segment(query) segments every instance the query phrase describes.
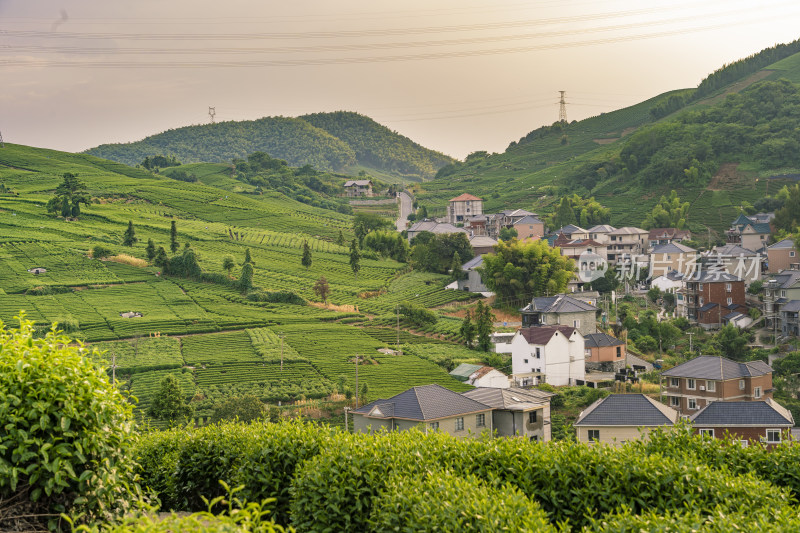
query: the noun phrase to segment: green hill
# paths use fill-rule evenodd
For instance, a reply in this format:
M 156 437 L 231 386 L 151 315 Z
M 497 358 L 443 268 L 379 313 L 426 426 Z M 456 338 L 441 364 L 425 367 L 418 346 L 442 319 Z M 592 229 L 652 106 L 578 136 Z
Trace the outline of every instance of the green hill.
M 661 196 L 676 188 L 682 199 L 690 201 L 689 224 L 694 231 L 722 231 L 736 215 L 744 202 L 752 203 L 783 186 L 785 180 L 763 179 L 794 172 L 800 167 L 797 132 L 800 128 L 797 81 L 800 77 L 800 40 L 786 45 L 778 45 L 718 70 L 701 83 L 698 89 L 674 90 L 630 107 L 576 122 L 542 127 L 513 143 L 501 154 L 475 153 L 462 162 L 441 168 L 436 180 L 418 186 L 418 197 L 431 213 L 442 212 L 447 199 L 465 191 L 485 197 L 487 211 L 519 206 L 543 213 L 553 212 L 558 197 L 572 193 L 594 198 L 611 209 L 613 225 L 638 225 Z
M 185 163 L 210 162 L 227 163 L 255 152 L 264 152 L 275 158 L 284 160 L 294 167 L 309 165 L 318 170 L 357 174 L 363 170 L 387 182 L 417 181 L 432 177 L 439 168 L 453 161 L 450 157 L 423 147 L 362 115 L 346 112 L 315 114 L 297 118 L 283 117 L 267 117 L 250 121 L 233 121 L 183 127 L 166 131 L 133 143 L 105 144 L 85 151 L 85 153 L 131 165 L 139 164 L 149 155 L 170 155 Z
M 381 328 L 394 325 L 396 304 L 409 299 L 430 308 L 470 297 L 467 293 L 442 289 L 450 280 L 445 276 L 407 271 L 406 265 L 365 252 L 357 279 L 351 271 L 349 248 L 335 244 L 341 230 L 347 243 L 353 238 L 352 216 L 297 201 L 265 185 L 258 195 L 253 185 L 230 177 L 228 165 L 202 164 L 164 169 L 164 174 L 186 168 L 198 181 L 183 181 L 84 154 L 74 154 L 8 144 L 0 150 L 0 283 L 0 320 L 9 325 L 21 309 L 42 329 L 57 321 L 69 334 L 90 343 L 102 342 L 106 360 L 117 359 L 117 375 L 145 408 L 165 373 L 178 374 L 188 397 L 196 397 L 197 415 L 206 418 L 225 397 L 250 393 L 269 401 L 324 397 L 336 388 L 342 375 L 351 388 L 355 367 L 348 362 L 356 353 L 374 358 L 360 373 L 374 395 L 393 395 L 411 386 L 435 382 L 460 390 L 464 388 L 432 360 L 410 353 L 399 358 L 376 351 L 394 344 L 394 331 Z M 178 257 L 188 243 L 205 275 L 202 280 L 160 275 L 160 269 L 148 264 L 146 250 L 148 239 L 169 251 L 171 223 L 177 227 Z M 90 201 L 76 221 L 49 214 L 45 206 L 67 171 L 85 183 Z M 227 255 L 234 258 L 233 278 L 239 277 L 247 249 L 255 263 L 253 283 L 260 289 L 246 297 L 232 286 L 222 262 Z M 442 338 L 455 338 L 461 321 L 443 317 L 431 332 Z M 330 285 L 329 307 L 318 304 L 313 285 L 324 275 Z M 443 340 L 402 333 L 402 342 L 441 344 Z M 88 252 L 98 244 L 111 250 L 112 260 L 93 259 Z M 138 242 L 132 246 L 121 245 L 129 220 L 134 226 Z M 313 262 L 308 269 L 301 266 L 303 242 L 310 244 Z M 279 333 L 284 335 L 285 364 L 281 370 Z M 126 318 L 121 313 L 140 312 L 142 317 Z M 47 269 L 39 275 L 28 271 L 35 268 Z

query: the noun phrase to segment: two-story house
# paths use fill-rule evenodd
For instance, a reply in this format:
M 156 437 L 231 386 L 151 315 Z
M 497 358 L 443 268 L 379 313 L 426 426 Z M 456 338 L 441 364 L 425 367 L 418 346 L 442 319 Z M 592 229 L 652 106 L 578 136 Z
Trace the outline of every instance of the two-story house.
M 578 442 L 587 443 L 604 443 L 619 447 L 626 442 L 646 437 L 649 432 L 656 428 L 673 426 L 680 418 L 677 411 L 643 394 L 613 394 L 598 400 L 581 412 L 574 425 Z
M 714 401 L 690 417 L 695 433 L 719 439 L 726 438 L 731 438 L 739 441 L 743 447 L 753 443 L 763 443 L 768 448 L 773 448 L 781 443 L 784 437 L 794 425 L 794 420 L 791 412 L 770 398 L 764 400 L 743 402 L 727 401 Z
M 649 232 L 643 229 L 634 227 L 621 227 L 607 234 L 609 239 L 607 257 L 608 261 L 615 264 L 621 259 L 625 257 L 637 257 L 645 254 L 648 248 L 648 238 Z
M 800 321 L 798 321 L 796 308 L 800 307 L 800 270 L 785 270 L 770 276 L 763 286 L 764 296 L 766 326 L 777 334 L 787 335 L 794 334 L 800 334 Z
M 467 236 L 467 232 L 463 228 L 459 228 L 447 223 L 440 223 L 433 220 L 426 219 L 421 221 L 416 222 L 408 228 L 407 233 L 409 242 L 413 240 L 417 235 L 423 232 L 428 232 L 436 234 L 440 234 L 463 233 Z
M 585 362 L 587 370 L 595 370 L 611 372 L 625 367 L 627 363 L 627 349 L 625 342 L 605 333 L 600 332 L 584 335 L 585 353 Z
M 688 269 L 694 269 L 698 252 L 694 249 L 678 242 L 657 245 L 650 250 L 650 266 L 649 271 L 651 278 L 653 278 L 664 275 L 671 271 L 676 271 L 680 273 L 686 273 Z
M 712 402 L 725 400 L 734 401 L 748 401 L 772 398 L 773 391 L 771 366 L 761 361 L 736 362 L 723 357 L 709 356 L 700 356 L 662 372 L 661 377 L 662 392 L 666 397 L 667 404 L 676 409 L 683 415 L 691 415 Z
M 469 437 L 476 438 L 485 433 L 491 435 L 493 430 L 492 421 L 492 408 L 486 405 L 438 385 L 430 385 L 414 387 L 390 398 L 376 400 L 352 411 L 354 431 L 363 433 L 381 431 L 398 431 L 419 428 L 426 432 L 433 431 L 441 431 L 456 437 Z
M 518 240 L 536 240 L 541 238 L 544 235 L 545 223 L 534 215 L 527 215 L 526 217 L 520 218 L 513 222 L 512 226 L 517 232 Z
M 579 330 L 582 335 L 596 332 L 596 318 L 598 309 L 593 302 L 589 302 L 564 294 L 554 296 L 540 297 L 534 297 L 530 304 L 521 309 L 523 327 L 547 325 L 561 325 L 573 327 Z
M 709 251 L 702 254 L 700 260 L 703 268 L 723 271 L 743 279 L 745 283 L 745 287 L 748 287 L 753 281 L 760 280 L 762 271 L 762 264 L 763 254 L 752 251 L 735 244 L 728 244 L 724 246 L 718 246 Z
M 457 281 L 457 286 L 459 290 L 477 293 L 491 293 L 483 281 L 479 270 L 483 264 L 483 255 L 478 255 L 462 265 L 463 277 Z
M 493 408 L 492 415 L 492 426 L 497 436 L 504 437 L 522 437 L 534 442 L 546 442 L 551 440 L 550 398 L 555 394 L 533 389 L 523 389 L 515 387 L 502 389 L 479 387 L 461 394 Z
M 520 328 L 507 345 L 496 345 L 496 350 L 500 353 L 510 353 L 512 358 L 512 376 L 517 385 L 524 387 L 536 385 L 543 382 L 556 386 L 573 385 L 585 379 L 585 345 L 583 336 L 576 328 L 564 326 L 534 326 Z
M 612 226 L 603 224 L 605 225 L 596 225 L 592 227 L 587 230 L 588 234 L 588 238 L 600 243 L 606 245 L 610 242 L 609 234 L 617 229 Z
M 470 194 L 465 193 L 449 200 L 447 208 L 447 221 L 451 224 L 463 223 L 467 218 L 483 214 L 483 199 Z
M 349 180 L 345 182 L 344 187 L 345 193 L 347 197 L 369 197 L 373 196 L 373 183 L 369 180 Z
M 741 213 L 731 225 L 730 229 L 726 230 L 726 242 L 729 244 L 736 244 L 744 248 L 754 251 L 759 251 L 767 245 L 771 232 L 771 228 L 768 219 L 760 218 L 756 216 L 749 217 Z
M 590 237 L 588 231 L 575 225 L 570 224 L 564 226 L 553 232 L 554 237 L 559 239 L 559 237 L 568 241 L 572 240 L 581 239 L 586 239 Z
M 767 272 L 772 273 L 777 273 L 783 270 L 791 268 L 792 264 L 797 264 L 799 261 L 796 247 L 792 238 L 786 238 L 772 245 L 767 248 Z
M 651 248 L 658 246 L 658 245 L 669 244 L 674 242 L 679 243 L 685 240 L 691 240 L 691 232 L 688 230 L 683 230 L 675 228 L 653 228 L 649 230 L 648 241 Z
M 706 329 L 711 329 L 723 326 L 723 317 L 735 311 L 746 314 L 745 290 L 744 281 L 740 278 L 724 272 L 702 270 L 697 272 L 692 277 L 684 276 L 677 301 L 678 316 L 686 317 L 689 321 Z

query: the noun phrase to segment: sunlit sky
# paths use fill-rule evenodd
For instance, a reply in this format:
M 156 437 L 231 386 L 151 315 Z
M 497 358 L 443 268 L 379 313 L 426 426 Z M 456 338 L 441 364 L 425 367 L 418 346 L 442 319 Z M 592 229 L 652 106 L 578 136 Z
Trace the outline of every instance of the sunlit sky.
M 209 122 L 209 105 L 214 107 L 217 122 L 340 110 L 358 111 L 423 145 L 459 158 L 477 150 L 499 151 L 531 130 L 557 121 L 559 90 L 566 91 L 568 120 L 580 119 L 625 107 L 669 90 L 696 86 L 707 74 L 726 64 L 776 44 L 800 39 L 800 3 L 796 0 L 642 0 L 638 1 L 498 0 L 311 1 L 211 0 L 0 0 L 0 131 L 5 141 L 77 152 L 103 143 L 134 141 L 167 129 Z

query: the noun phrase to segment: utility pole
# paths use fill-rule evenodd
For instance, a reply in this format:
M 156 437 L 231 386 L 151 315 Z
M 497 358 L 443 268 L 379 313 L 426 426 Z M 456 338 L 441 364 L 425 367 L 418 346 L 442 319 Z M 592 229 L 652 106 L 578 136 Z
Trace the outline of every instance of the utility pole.
M 400 351 L 399 344 L 400 331 L 399 314 L 399 304 L 397 304 L 396 307 L 396 314 L 397 332 L 396 351 L 399 356 Z
M 112 373 L 112 384 L 116 384 L 115 372 L 117 367 L 116 362 L 116 350 L 115 347 L 112 353 L 111 365 Z
M 692 336 L 696 333 L 688 332 L 687 333 L 688 337 L 689 335 L 690 343 L 690 354 L 693 353 L 692 340 Z
M 280 351 L 281 355 L 280 362 L 280 369 L 282 373 L 283 367 L 283 361 L 284 355 L 283 344 L 284 334 L 280 332 L 279 331 L 278 337 L 279 335 L 280 343 Z
M 358 408 L 359 400 L 358 375 L 359 357 L 358 353 L 355 358 L 355 387 L 356 403 L 355 405 L 356 409 Z
M 567 122 L 566 106 L 565 97 L 565 91 L 559 91 L 560 93 L 559 122 L 566 124 Z
M 348 433 L 350 431 L 349 429 L 348 416 L 348 412 L 350 409 L 349 405 L 344 407 L 345 425 L 345 429 Z
M 208 112 L 210 119 L 211 124 L 214 124 L 215 122 L 215 107 L 213 107 L 209 106 L 208 111 Z

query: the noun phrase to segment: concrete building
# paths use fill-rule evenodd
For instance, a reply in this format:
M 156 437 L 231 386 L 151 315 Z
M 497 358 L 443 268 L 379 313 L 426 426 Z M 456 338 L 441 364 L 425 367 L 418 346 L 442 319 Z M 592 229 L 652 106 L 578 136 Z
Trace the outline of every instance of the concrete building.
M 751 401 L 772 398 L 772 368 L 762 361 L 737 362 L 723 357 L 707 356 L 700 356 L 662 372 L 662 390 L 668 404 L 684 415 L 691 415 L 710 403 L 718 401 Z
M 344 187 L 345 193 L 347 197 L 369 197 L 373 196 L 373 183 L 369 180 L 349 180 L 345 182 Z
M 723 317 L 734 311 L 747 312 L 744 281 L 736 276 L 724 272 L 712 271 L 700 271 L 691 277 L 684 277 L 677 301 L 677 311 L 679 316 L 686 317 L 689 321 L 707 329 L 719 328 L 723 323 Z
M 448 223 L 440 223 L 428 219 L 414 223 L 407 231 L 408 238 L 411 242 L 420 232 L 429 232 L 437 234 L 463 233 L 467 236 L 467 231 L 462 228 L 458 228 Z
M 589 443 L 602 443 L 619 446 L 628 441 L 646 437 L 649 432 L 656 428 L 673 426 L 679 419 L 678 412 L 642 394 L 613 394 L 598 400 L 581 412 L 574 425 L 578 442 Z
M 792 265 L 798 263 L 797 251 L 793 240 L 789 238 L 780 241 L 772 245 L 767 248 L 767 272 L 772 273 L 777 273 L 783 270 L 791 268 Z
M 634 227 L 622 227 L 608 233 L 609 242 L 608 247 L 607 258 L 610 263 L 615 263 L 626 256 L 639 256 L 645 254 L 648 248 L 648 240 L 649 232 L 643 229 Z
M 483 200 L 470 194 L 464 193 L 454 198 L 450 199 L 447 208 L 447 221 L 451 224 L 456 224 L 465 222 L 468 218 L 483 214 Z
M 609 234 L 617 229 L 613 226 L 607 225 L 595 225 L 587 230 L 588 234 L 588 238 L 595 241 L 600 243 L 606 245 L 610 242 Z
M 667 293 L 677 294 L 683 283 L 683 275 L 678 272 L 673 270 L 668 272 L 663 275 L 653 278 L 650 283 L 651 287 L 656 287 L 660 289 L 662 293 Z M 676 304 L 678 299 L 676 297 Z
M 794 425 L 794 420 L 790 411 L 771 399 L 745 402 L 727 401 L 715 401 L 710 403 L 690 417 L 695 433 L 719 439 L 730 438 L 738 441 L 745 447 L 750 444 L 763 443 L 769 448 L 773 448 L 781 443 Z
M 505 389 L 489 388 L 477 388 L 461 394 L 465 396 L 493 408 L 492 415 L 492 425 L 498 437 L 521 437 L 536 442 L 551 440 L 550 399 L 554 394 L 534 389 L 523 389 L 514 387 Z
M 468 261 L 462 265 L 462 269 L 466 277 L 457 281 L 457 286 L 459 290 L 478 293 L 489 293 L 490 291 L 483 282 L 480 272 L 477 270 L 482 266 L 483 260 L 483 256 L 479 255 Z
M 517 235 L 519 240 L 537 240 L 543 237 L 545 233 L 545 227 L 544 222 L 531 213 L 530 215 L 520 218 L 513 222 L 511 227 L 517 230 Z
M 649 256 L 650 262 L 649 274 L 652 278 L 664 275 L 671 271 L 675 271 L 681 273 L 687 273 L 687 270 L 695 268 L 697 256 L 697 251 L 678 242 L 661 244 L 651 249 Z
M 510 377 L 490 366 L 462 363 L 452 370 L 449 374 L 458 380 L 476 387 L 499 388 L 510 388 Z
M 757 215 L 749 217 L 741 213 L 731 225 L 730 229 L 726 230 L 726 242 L 729 244 L 735 244 L 752 251 L 758 251 L 766 246 L 771 234 L 771 228 L 768 216 L 760 217 Z
M 475 254 L 478 255 L 486 254 L 494 252 L 494 247 L 497 243 L 496 240 L 487 236 L 472 236 L 469 240 Z
M 364 433 L 382 431 L 399 431 L 418 428 L 426 432 L 439 431 L 461 438 L 465 437 L 476 438 L 484 433 L 491 434 L 493 430 L 492 421 L 492 408 L 438 385 L 426 385 L 412 388 L 388 399 L 381 399 L 371 402 L 352 412 L 354 431 Z
M 576 385 L 578 381 L 583 381 L 585 376 L 585 363 L 584 338 L 576 328 L 563 326 L 521 327 L 507 346 L 496 345 L 496 350 L 508 349 L 512 359 L 512 376 L 516 385 L 524 387 L 532 386 L 544 382 L 555 386 Z
M 648 238 L 649 246 L 652 248 L 661 245 L 673 243 L 679 243 L 685 240 L 691 240 L 691 232 L 688 230 L 683 230 L 675 228 L 654 228 L 649 230 Z
M 744 280 L 746 288 L 754 281 L 760 280 L 762 272 L 762 261 L 765 257 L 763 253 L 758 253 L 735 244 L 726 244 L 728 245 L 715 247 L 711 250 L 702 254 L 701 257 L 702 268 L 709 270 L 713 269 L 731 274 Z
M 605 372 L 613 372 L 625 367 L 627 364 L 627 348 L 625 342 L 605 333 L 593 333 L 584 335 L 585 355 L 585 364 L 587 370 L 595 370 Z
M 556 236 L 562 236 L 562 238 L 568 241 L 579 239 L 588 239 L 589 235 L 588 231 L 575 225 L 570 224 L 562 227 L 557 230 L 553 232 Z
M 800 270 L 791 269 L 782 271 L 769 277 L 763 286 L 764 296 L 766 326 L 780 335 L 800 334 L 800 321 L 798 321 L 796 309 L 800 306 Z
M 577 328 L 583 335 L 596 332 L 596 319 L 598 308 L 594 305 L 596 301 L 587 301 L 564 294 L 554 296 L 542 297 L 534 297 L 529 305 L 521 309 L 523 327 L 547 325 L 562 325 Z

